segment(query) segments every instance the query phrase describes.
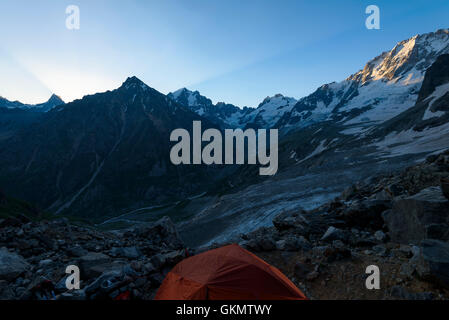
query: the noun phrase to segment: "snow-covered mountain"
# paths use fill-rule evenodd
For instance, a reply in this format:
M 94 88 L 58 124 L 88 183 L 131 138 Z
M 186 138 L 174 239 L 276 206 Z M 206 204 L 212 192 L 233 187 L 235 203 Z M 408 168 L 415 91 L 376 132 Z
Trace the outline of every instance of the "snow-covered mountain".
M 395 117 L 415 105 L 426 71 L 436 60 L 438 56 L 449 53 L 449 29 L 442 29 L 437 31 L 421 35 L 416 35 L 409 39 L 399 42 L 392 50 L 383 53 L 368 62 L 364 68 L 340 82 L 335 82 L 323 85 L 310 95 L 297 100 L 278 94 L 272 97 L 268 97 L 256 108 L 247 108 L 241 109 L 233 105 L 222 103 L 214 105 L 210 99 L 201 95 L 198 91 L 191 91 L 184 88 L 169 94 L 170 98 L 181 104 L 190 108 L 198 114 L 227 127 L 238 127 L 279 128 L 286 132 L 292 131 L 324 121 L 338 122 L 342 125 L 367 127 L 384 122 Z
M 446 28 L 435 32 L 415 36 L 407 40 L 401 41 L 390 52 L 385 52 L 368 62 L 363 69 L 340 82 L 323 85 L 310 95 L 299 100 L 292 110 L 284 115 L 277 125 L 289 129 L 304 127 L 320 121 L 333 120 L 349 125 L 357 124 L 378 123 L 388 120 L 398 115 L 414 105 L 417 100 L 419 90 L 423 81 L 425 72 L 436 60 L 439 55 L 449 53 L 449 32 Z
M 298 100 L 278 94 L 274 96 L 265 98 L 257 108 L 251 108 L 245 107 L 242 109 L 234 105 L 220 102 L 214 105 L 210 99 L 202 95 L 197 91 L 191 91 L 185 88 L 183 88 L 168 94 L 170 98 L 184 106 L 188 107 L 199 115 L 205 117 L 214 122 L 219 123 L 222 127 L 233 128 L 238 128 L 253 127 L 262 128 L 273 127 L 283 115 L 291 110 Z
M 265 98 L 262 103 L 260 103 L 258 107 L 242 117 L 240 123 L 244 124 L 248 127 L 267 128 L 274 128 L 275 125 L 279 120 L 285 113 L 290 112 L 297 102 L 297 100 L 290 97 L 286 97 L 281 94 L 277 94 L 274 96 Z
M 185 88 L 183 88 L 168 94 L 168 97 L 180 104 L 191 109 L 191 110 L 217 124 L 223 128 L 233 128 L 241 126 L 240 119 L 252 109 L 246 108 L 241 109 L 235 105 L 219 102 L 215 106 L 210 99 L 202 95 L 197 91 L 191 91 Z
M 47 112 L 55 107 L 66 103 L 58 96 L 54 94 L 52 94 L 48 101 L 38 104 L 24 104 L 18 101 L 10 101 L 2 97 L 0 97 L 0 108 L 2 107 L 11 109 L 16 108 L 22 109 L 25 110 L 29 110 L 39 112 Z

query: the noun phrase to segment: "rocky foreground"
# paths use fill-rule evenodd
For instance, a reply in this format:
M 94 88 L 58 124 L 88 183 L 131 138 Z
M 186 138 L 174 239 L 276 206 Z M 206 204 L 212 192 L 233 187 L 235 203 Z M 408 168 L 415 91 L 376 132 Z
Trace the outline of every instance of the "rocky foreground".
M 17 219 L 11 218 L 0 220 L 0 299 L 24 299 L 28 300 L 71 299 L 152 299 L 167 272 L 189 252 L 185 249 L 171 220 L 166 217 L 151 225 L 122 232 L 102 232 L 82 227 L 71 225 L 64 219 L 52 221 L 31 222 L 22 217 Z M 66 290 L 66 268 L 69 264 L 79 266 L 81 273 L 81 290 Z
M 241 236 L 240 244 L 281 270 L 312 299 L 449 299 L 449 192 L 441 183 L 441 178 L 449 178 L 449 151 L 442 154 L 428 157 L 426 161 L 400 173 L 371 178 L 350 187 L 335 200 L 311 211 L 284 211 L 273 220 L 273 227 L 263 228 Z M 175 264 L 195 251 L 185 248 L 171 220 L 166 217 L 155 223 L 123 231 L 105 232 L 70 224 L 66 219 L 36 222 L 18 214 L 15 218 L 0 219 L 0 299 L 117 299 L 152 299 L 166 274 Z M 69 264 L 79 266 L 81 273 L 81 289 L 69 291 L 66 287 L 66 268 Z M 370 265 L 377 265 L 380 270 L 380 290 L 369 290 L 365 288 L 366 268 Z M 200 248 L 197 252 L 211 248 Z
M 411 167 L 400 173 L 371 178 L 351 186 L 336 199 L 312 211 L 299 211 L 281 213 L 273 221 L 273 227 L 260 229 L 242 236 L 241 245 L 256 253 L 270 263 L 278 267 L 304 291 L 311 299 L 449 299 L 449 185 L 443 185 L 440 180 L 449 177 L 449 151 L 439 155 L 429 156 L 424 163 Z M 380 269 L 381 290 L 367 290 L 365 286 L 366 268 L 370 265 L 377 265 Z

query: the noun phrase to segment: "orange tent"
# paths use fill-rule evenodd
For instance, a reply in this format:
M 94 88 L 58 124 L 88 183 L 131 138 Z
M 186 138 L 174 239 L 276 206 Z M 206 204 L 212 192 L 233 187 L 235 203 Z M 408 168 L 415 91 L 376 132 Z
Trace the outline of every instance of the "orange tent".
M 176 265 L 167 275 L 157 293 L 155 299 L 160 300 L 276 300 L 302 300 L 307 299 L 303 293 L 283 274 L 279 270 L 236 244 L 234 244 L 205 252 L 188 258 Z

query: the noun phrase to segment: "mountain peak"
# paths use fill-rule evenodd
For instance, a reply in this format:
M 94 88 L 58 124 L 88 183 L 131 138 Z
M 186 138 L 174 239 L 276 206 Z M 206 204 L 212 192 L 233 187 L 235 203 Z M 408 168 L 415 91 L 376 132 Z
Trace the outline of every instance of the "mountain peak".
M 189 93 L 193 91 L 188 90 L 188 89 L 184 87 L 182 88 L 181 88 L 173 92 L 170 92 L 168 95 L 172 98 L 176 100 L 180 95 L 184 93 Z
M 65 103 L 58 95 L 54 94 L 53 93 L 47 102 L 48 103 L 50 103 L 56 106 L 56 105 L 61 104 L 65 104 Z
M 208 98 L 204 96 L 201 95 L 199 91 L 192 91 L 184 87 L 168 94 L 168 97 L 183 105 L 190 107 L 212 106 L 213 105 L 212 101 Z
M 139 87 L 143 89 L 147 89 L 149 88 L 145 83 L 135 76 L 130 76 L 132 77 L 128 77 L 125 82 L 124 81 L 121 87 L 127 89 Z
M 413 36 L 408 39 L 399 42 L 389 51 L 385 52 L 371 60 L 365 65 L 364 69 L 350 76 L 347 80 L 354 80 L 363 83 L 373 80 L 384 80 L 388 81 L 402 78 L 408 73 L 414 71 L 422 77 L 425 71 L 438 56 L 449 51 L 449 29 L 441 29 L 437 31 Z

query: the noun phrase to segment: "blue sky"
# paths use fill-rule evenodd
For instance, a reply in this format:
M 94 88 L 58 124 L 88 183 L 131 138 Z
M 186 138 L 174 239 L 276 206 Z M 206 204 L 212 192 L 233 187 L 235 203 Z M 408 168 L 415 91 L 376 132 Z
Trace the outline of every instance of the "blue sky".
M 183 87 L 198 91 L 214 100 L 255 107 L 266 97 L 278 93 L 299 98 L 312 92 L 322 84 L 343 79 L 362 68 L 367 61 L 384 51 L 389 50 L 399 41 L 417 34 L 449 27 L 449 0 L 437 0 L 360 1 L 352 0 L 303 1 L 293 0 L 108 0 L 65 1 L 61 0 L 2 0 L 0 6 L 0 95 L 9 99 L 32 103 L 43 102 L 54 92 L 68 102 L 84 95 L 116 88 L 129 76 L 135 75 L 152 87 L 164 93 Z M 380 8 L 381 30 L 366 30 L 365 25 L 365 7 L 372 3 Z M 80 7 L 80 30 L 69 30 L 65 28 L 66 7 L 73 4 Z

